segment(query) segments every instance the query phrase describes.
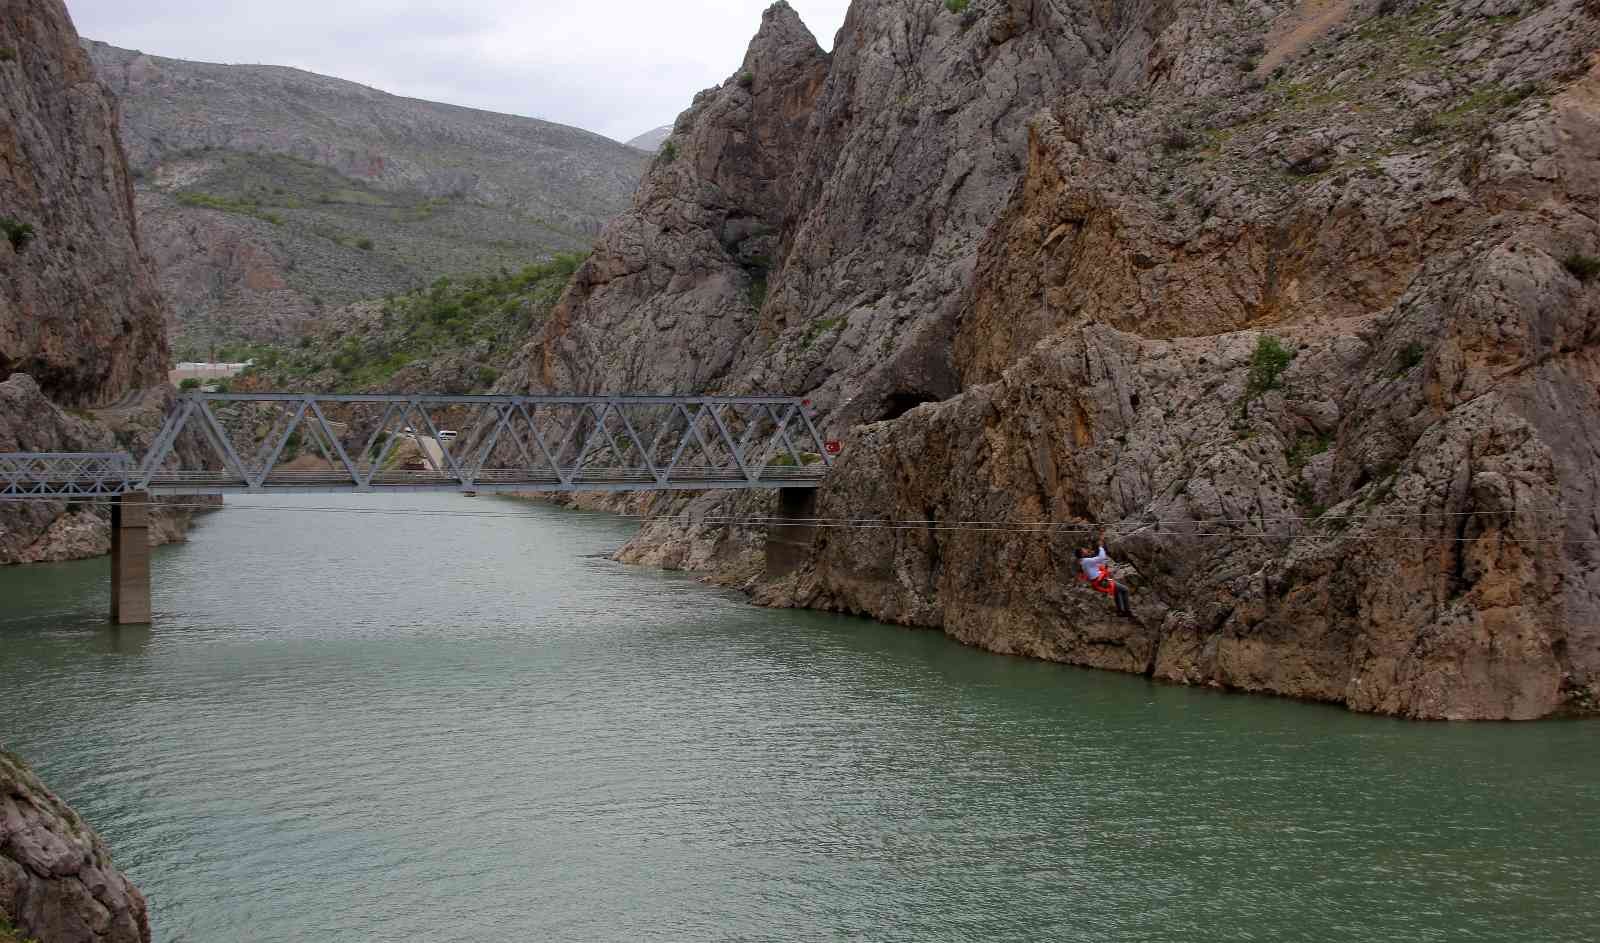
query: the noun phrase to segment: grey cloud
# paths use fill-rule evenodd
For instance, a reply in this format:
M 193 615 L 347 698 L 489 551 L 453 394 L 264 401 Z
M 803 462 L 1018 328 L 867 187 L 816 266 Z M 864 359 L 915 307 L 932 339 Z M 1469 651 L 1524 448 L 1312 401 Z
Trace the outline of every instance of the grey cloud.
M 535 117 L 583 127 L 622 140 L 673 120 L 697 92 L 734 72 L 769 0 L 623 0 L 569 5 L 474 0 L 66 0 L 81 35 L 158 55 L 207 61 L 288 65 L 355 81 L 398 94 Z M 843 21 L 848 0 L 790 0 L 825 46 Z

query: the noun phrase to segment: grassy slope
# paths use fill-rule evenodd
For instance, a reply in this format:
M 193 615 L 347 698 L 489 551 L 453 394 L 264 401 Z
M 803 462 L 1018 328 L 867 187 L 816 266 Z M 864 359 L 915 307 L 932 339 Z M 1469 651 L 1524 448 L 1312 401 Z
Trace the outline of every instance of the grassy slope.
M 369 391 L 387 389 L 402 370 L 426 374 L 441 358 L 454 357 L 450 369 L 460 374 L 464 386 L 485 390 L 498 379 L 499 371 L 548 314 L 583 258 L 573 253 L 512 272 L 462 279 L 439 278 L 428 288 L 394 296 L 366 306 L 355 317 L 293 347 L 260 346 L 231 348 L 223 352 L 230 358 L 256 359 L 258 366 L 242 379 L 246 386 L 294 390 Z
M 292 261 L 287 278 L 292 287 L 330 308 L 432 283 L 441 276 L 522 266 L 529 259 L 585 249 L 589 240 L 583 235 L 506 207 L 486 205 L 455 197 L 429 198 L 419 194 L 380 190 L 312 163 L 278 155 L 208 151 L 193 158 L 204 169 L 169 188 L 157 183 L 149 188 L 170 198 L 176 212 L 229 214 L 246 217 L 271 230 L 271 239 L 285 250 Z M 179 354 L 199 354 L 201 344 L 187 344 L 180 326 Z

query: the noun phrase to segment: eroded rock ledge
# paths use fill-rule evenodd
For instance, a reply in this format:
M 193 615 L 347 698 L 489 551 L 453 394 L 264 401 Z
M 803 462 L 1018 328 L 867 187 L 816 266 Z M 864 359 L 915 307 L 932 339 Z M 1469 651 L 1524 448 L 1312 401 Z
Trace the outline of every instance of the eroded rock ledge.
M 139 891 L 114 866 L 105 843 L 79 816 L 44 785 L 20 759 L 0 749 L 0 909 L 24 934 L 49 943 L 149 943 L 151 936 L 146 903 Z

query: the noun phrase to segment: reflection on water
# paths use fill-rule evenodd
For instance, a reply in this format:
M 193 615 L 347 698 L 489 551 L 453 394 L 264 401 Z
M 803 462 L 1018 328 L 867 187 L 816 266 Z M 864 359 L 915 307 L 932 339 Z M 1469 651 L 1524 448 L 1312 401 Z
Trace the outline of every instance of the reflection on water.
M 594 555 L 624 540 L 629 526 L 613 519 L 481 498 L 318 498 L 241 501 L 202 522 L 190 544 L 157 552 L 154 629 L 106 626 L 106 562 L 0 571 L 0 734 L 98 826 L 152 902 L 159 940 L 176 941 L 965 939 L 1066 940 L 1592 940 L 1600 770 L 1592 724 L 1421 726 L 1296 703 L 1153 685 L 1141 679 L 984 655 L 935 635 L 816 614 L 763 611 L 675 576 L 617 566 Z M 285 511 L 334 505 L 441 512 L 387 516 Z M 504 518 L 448 516 L 452 509 L 502 511 Z

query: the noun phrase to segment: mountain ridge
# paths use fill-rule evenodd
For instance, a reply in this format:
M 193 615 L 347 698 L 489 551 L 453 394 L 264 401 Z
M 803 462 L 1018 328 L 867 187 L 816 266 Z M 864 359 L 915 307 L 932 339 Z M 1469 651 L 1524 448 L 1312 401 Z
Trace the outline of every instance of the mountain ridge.
M 204 63 L 161 57 L 86 39 L 97 73 L 120 101 L 122 137 L 135 175 L 140 222 L 172 310 L 170 325 L 179 352 L 200 355 L 218 343 L 289 341 L 334 307 L 427 285 L 439 277 L 509 269 L 585 248 L 602 224 L 627 204 L 647 156 L 599 134 L 547 121 L 395 95 L 369 86 L 288 66 Z

